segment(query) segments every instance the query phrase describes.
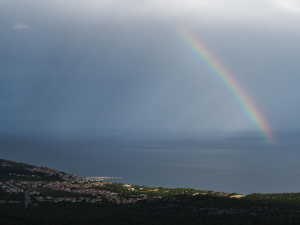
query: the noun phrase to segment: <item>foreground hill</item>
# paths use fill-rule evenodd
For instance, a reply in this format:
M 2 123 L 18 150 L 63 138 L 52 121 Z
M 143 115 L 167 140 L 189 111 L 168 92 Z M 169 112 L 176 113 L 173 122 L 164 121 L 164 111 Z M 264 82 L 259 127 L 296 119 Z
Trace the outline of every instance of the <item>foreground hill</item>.
M 170 189 L 161 187 L 157 188 L 90 180 L 86 179 L 80 179 L 73 175 L 67 174 L 57 170 L 4 160 L 0 160 L 0 224 L 132 224 L 231 224 L 235 225 L 246 224 L 300 224 L 300 193 L 274 194 L 253 194 L 245 196 L 229 193 L 181 188 Z
M 70 179 L 71 177 L 67 174 L 63 172 L 54 169 L 50 169 L 46 167 L 39 167 L 23 163 L 20 163 L 2 159 L 0 159 L 0 180 L 4 181 L 5 180 L 13 180 L 34 181 L 61 181 Z

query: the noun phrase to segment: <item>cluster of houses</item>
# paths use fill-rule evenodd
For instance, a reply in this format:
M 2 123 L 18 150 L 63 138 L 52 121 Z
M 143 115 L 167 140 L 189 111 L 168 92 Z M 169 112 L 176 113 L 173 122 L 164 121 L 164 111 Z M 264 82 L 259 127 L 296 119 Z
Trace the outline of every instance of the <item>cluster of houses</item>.
M 12 167 L 14 166 L 8 163 L 3 161 L 2 163 L 1 161 L 1 166 L 4 167 Z
M 41 196 L 35 196 L 35 200 L 38 202 L 52 202 L 56 203 L 61 202 L 69 202 L 76 203 L 74 202 L 96 203 L 101 203 L 102 201 L 102 197 L 100 196 L 96 196 L 95 198 L 85 197 L 57 197 L 45 196 L 47 197 Z
M 52 202 L 56 203 L 61 202 L 67 202 L 78 203 L 80 202 L 102 204 L 101 203 L 104 198 L 108 201 L 118 204 L 129 204 L 137 202 L 137 201 L 147 199 L 147 195 L 143 194 L 136 196 L 132 196 L 128 198 L 123 197 L 120 193 L 116 193 L 104 190 L 101 190 L 94 188 L 98 186 L 103 186 L 106 184 L 110 184 L 110 182 L 98 181 L 85 181 L 75 182 L 73 178 L 71 181 L 57 181 L 53 182 L 39 181 L 17 181 L 9 180 L 11 181 L 0 182 L 0 186 L 5 192 L 12 193 L 21 193 L 25 194 L 25 191 L 28 190 L 29 195 L 33 197 L 33 202 Z M 46 190 L 68 192 L 70 196 L 74 193 L 74 197 L 55 197 L 41 194 Z M 9 203 L 21 203 L 25 201 L 12 201 L 0 200 L 0 204 Z M 128 186 L 129 189 L 132 188 Z
M 29 171 L 33 174 L 38 174 L 40 173 L 50 177 L 52 176 L 56 176 L 61 179 L 65 181 L 77 181 L 78 177 L 72 174 L 70 174 L 64 173 L 60 171 L 52 169 L 45 167 L 27 167 L 29 168 L 24 168 Z
M 10 181 L 2 182 L 0 180 L 0 186 L 3 191 L 11 193 L 22 193 L 25 191 L 21 188 L 17 186 L 19 185 L 16 185 L 14 181 Z

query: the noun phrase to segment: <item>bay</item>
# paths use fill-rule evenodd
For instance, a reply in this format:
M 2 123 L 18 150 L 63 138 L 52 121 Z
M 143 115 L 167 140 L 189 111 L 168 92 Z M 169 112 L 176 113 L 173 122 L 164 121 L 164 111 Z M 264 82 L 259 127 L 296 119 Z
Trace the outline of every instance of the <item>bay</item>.
M 46 141 L 32 142 L 19 140 L 15 142 L 2 142 L 0 148 L 0 158 L 52 168 L 80 176 L 91 176 L 122 177 L 124 180 L 114 180 L 118 182 L 157 187 L 161 186 L 170 188 L 181 187 L 186 187 L 204 190 L 212 190 L 243 194 L 256 193 L 267 193 L 300 192 L 300 173 L 299 154 L 296 146 L 281 145 L 276 148 L 264 145 L 250 145 L 246 147 L 239 145 L 210 144 L 190 141 L 129 141 L 101 140 L 97 142 L 82 142 Z

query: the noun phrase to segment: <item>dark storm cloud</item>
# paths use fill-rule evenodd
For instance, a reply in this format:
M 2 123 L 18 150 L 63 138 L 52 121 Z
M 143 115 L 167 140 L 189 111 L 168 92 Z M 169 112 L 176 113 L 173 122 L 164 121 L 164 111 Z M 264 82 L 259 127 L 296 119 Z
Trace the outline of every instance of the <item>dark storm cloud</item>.
M 300 69 L 297 60 L 300 52 L 297 45 L 299 34 L 288 24 L 292 14 L 298 19 L 296 12 L 290 12 L 289 1 L 284 6 L 266 1 L 258 8 L 251 8 L 252 15 L 244 4 L 232 8 L 233 0 L 217 9 L 214 1 L 202 1 L 195 5 L 191 0 L 183 7 L 179 1 L 166 8 L 167 2 L 154 1 L 139 3 L 133 1 L 126 5 L 117 0 L 86 3 L 66 1 L 49 2 L 41 4 L 36 1 L 1 2 L 0 17 L 1 38 L 0 47 L 0 93 L 1 133 L 55 133 L 59 135 L 71 135 L 95 131 L 102 133 L 132 130 L 137 132 L 143 130 L 180 133 L 231 132 L 257 131 L 257 128 L 237 103 L 235 98 L 213 72 L 178 35 L 178 27 L 184 26 L 191 30 L 195 36 L 204 41 L 211 50 L 226 66 L 240 82 L 256 103 L 275 130 L 299 128 L 298 117 L 300 108 L 293 99 L 299 95 L 297 71 Z M 281 24 L 271 20 L 281 14 Z M 272 14 L 268 7 L 277 8 L 276 13 Z M 253 22 L 255 18 L 261 22 L 257 24 Z M 182 8 L 186 9 L 181 13 L 177 9 Z M 218 10 L 223 10 L 224 14 L 218 14 Z M 197 10 L 203 11 L 200 17 Z

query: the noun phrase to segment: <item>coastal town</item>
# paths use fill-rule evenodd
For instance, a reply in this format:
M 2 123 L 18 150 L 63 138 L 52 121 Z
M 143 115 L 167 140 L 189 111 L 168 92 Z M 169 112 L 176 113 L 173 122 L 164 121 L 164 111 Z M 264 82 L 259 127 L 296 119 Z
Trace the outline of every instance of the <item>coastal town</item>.
M 0 159 L 0 206 L 7 207 L 20 207 L 25 210 L 43 208 L 53 205 L 63 208 L 65 203 L 76 207 L 93 206 L 113 212 L 117 207 L 121 207 L 116 210 L 129 210 L 147 215 L 151 214 L 160 215 L 189 215 L 216 216 L 238 216 L 255 218 L 263 216 L 272 217 L 279 214 L 282 218 L 298 218 L 300 207 L 297 206 L 300 199 L 300 194 L 274 194 L 264 195 L 260 194 L 242 195 L 234 193 L 227 193 L 215 191 L 199 190 L 187 188 L 158 188 L 106 181 L 106 178 L 113 178 L 111 177 L 81 177 L 45 167 L 39 167 Z M 122 179 L 119 176 L 114 179 Z M 291 203 L 295 206 L 290 207 Z
M 162 195 L 159 194 L 160 190 L 156 188 L 149 188 L 126 184 L 119 184 L 119 186 L 129 194 L 125 195 L 122 193 L 112 191 L 110 187 L 113 183 L 103 180 L 107 177 L 86 177 L 82 178 L 75 175 L 65 173 L 54 169 L 50 169 L 46 167 L 29 167 L 23 166 L 23 173 L 8 173 L 8 175 L 11 179 L 4 181 L 0 181 L 0 187 L 3 191 L 8 193 L 23 194 L 25 199 L 21 200 L 12 200 L 0 199 L 0 204 L 18 204 L 25 203 L 26 208 L 32 202 L 34 206 L 38 206 L 38 203 L 42 203 L 47 202 L 52 203 L 64 202 L 101 204 L 103 199 L 116 204 L 135 204 L 139 201 L 146 200 L 150 203 L 154 202 L 164 196 L 168 196 L 167 200 L 176 201 L 175 196 L 170 196 L 174 190 L 170 189 L 164 189 Z M 214 191 L 193 191 L 188 193 L 184 190 L 181 194 L 188 196 L 205 195 L 210 194 L 215 196 L 219 196 L 235 198 L 241 198 L 245 195 L 236 195 Z M 15 166 L 7 161 L 0 161 L 0 168 L 9 168 Z M 50 181 L 45 181 L 41 178 L 49 178 Z M 118 177 L 115 179 L 123 179 Z
M 31 198 L 30 202 L 55 202 L 53 203 L 62 202 L 81 202 L 101 204 L 103 198 L 111 202 L 119 204 L 129 204 L 147 198 L 146 195 L 137 196 L 128 199 L 121 197 L 120 193 L 115 193 L 110 191 L 95 189 L 98 187 L 103 187 L 107 184 L 111 184 L 111 182 L 106 182 L 101 179 L 89 178 L 80 178 L 74 175 L 61 172 L 57 170 L 51 169 L 44 167 L 25 168 L 32 174 L 27 174 L 9 173 L 8 175 L 18 179 L 14 180 L 0 181 L 0 188 L 7 193 L 21 193 L 25 195 L 26 191 Z M 34 174 L 40 174 L 50 178 L 56 177 L 57 181 L 27 181 L 21 178 L 40 178 L 42 177 Z M 50 195 L 45 196 L 46 191 L 56 191 L 56 196 L 59 192 L 63 195 L 68 195 L 68 197 L 60 196 L 54 197 Z M 8 203 L 15 204 L 23 202 L 18 200 L 10 200 L 0 199 L 1 204 Z M 14 166 L 6 162 L 1 162 L 0 167 L 11 167 Z M 131 188 L 131 185 L 126 185 L 125 183 L 124 187 Z

